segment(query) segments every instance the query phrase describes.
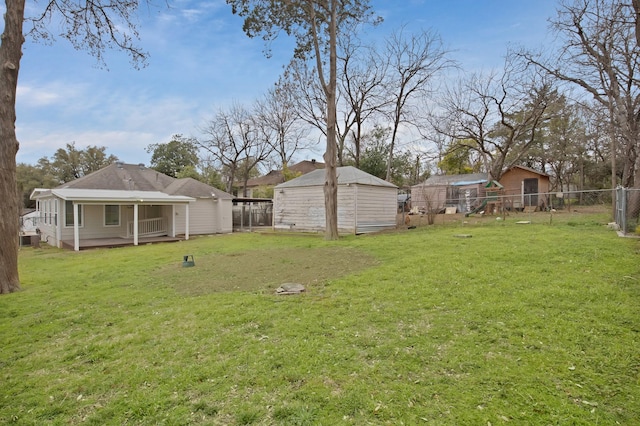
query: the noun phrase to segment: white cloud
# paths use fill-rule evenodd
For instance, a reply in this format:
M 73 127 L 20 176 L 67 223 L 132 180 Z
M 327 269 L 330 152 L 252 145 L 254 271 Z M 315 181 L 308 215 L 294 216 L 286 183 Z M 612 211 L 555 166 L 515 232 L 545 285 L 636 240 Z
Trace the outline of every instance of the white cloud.
M 62 95 L 57 88 L 51 87 L 40 87 L 19 85 L 17 89 L 17 98 L 21 105 L 29 107 L 41 107 L 53 105 L 57 103 L 62 99 Z

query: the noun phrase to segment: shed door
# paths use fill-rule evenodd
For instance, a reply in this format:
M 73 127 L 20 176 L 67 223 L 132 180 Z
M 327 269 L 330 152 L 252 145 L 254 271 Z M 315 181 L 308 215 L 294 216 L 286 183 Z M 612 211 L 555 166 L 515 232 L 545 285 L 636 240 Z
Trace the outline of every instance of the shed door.
M 524 198 L 523 202 L 525 206 L 538 206 L 538 178 L 528 178 L 523 180 L 523 198 Z

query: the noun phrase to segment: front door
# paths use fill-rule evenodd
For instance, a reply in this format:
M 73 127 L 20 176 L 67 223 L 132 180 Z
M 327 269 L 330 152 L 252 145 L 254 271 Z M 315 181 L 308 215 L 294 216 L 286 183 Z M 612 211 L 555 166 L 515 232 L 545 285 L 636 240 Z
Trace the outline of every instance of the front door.
M 523 184 L 523 200 L 524 206 L 538 206 L 538 178 L 527 178 L 529 179 L 524 179 Z

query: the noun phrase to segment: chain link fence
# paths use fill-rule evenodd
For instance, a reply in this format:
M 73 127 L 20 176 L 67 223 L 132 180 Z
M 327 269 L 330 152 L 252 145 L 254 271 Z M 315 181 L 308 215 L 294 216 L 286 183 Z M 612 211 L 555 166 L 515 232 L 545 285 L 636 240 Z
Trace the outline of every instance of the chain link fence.
M 607 223 L 611 222 L 618 210 L 614 203 L 617 193 L 615 189 L 604 189 L 602 190 L 571 190 L 522 194 L 501 194 L 497 191 L 466 191 L 454 194 L 459 196 L 452 196 L 446 193 L 446 202 L 436 205 L 423 202 L 412 204 L 407 214 L 399 213 L 398 224 L 425 224 L 485 220 L 492 218 L 500 220 L 513 219 L 529 223 L 546 223 L 557 220 L 565 220 L 570 221 L 579 216 L 590 214 L 600 215 L 598 220 Z M 620 230 L 629 229 L 635 230 L 636 221 L 629 221 L 627 213 L 627 220 L 626 225 L 618 224 Z M 619 208 L 627 212 L 627 204 Z M 625 199 L 630 197 L 627 192 Z M 444 201 L 444 194 L 440 199 Z
M 618 228 L 624 235 L 626 235 L 637 232 L 639 224 L 638 215 L 640 208 L 640 189 L 618 187 L 615 191 L 616 196 L 615 211 L 615 221 Z

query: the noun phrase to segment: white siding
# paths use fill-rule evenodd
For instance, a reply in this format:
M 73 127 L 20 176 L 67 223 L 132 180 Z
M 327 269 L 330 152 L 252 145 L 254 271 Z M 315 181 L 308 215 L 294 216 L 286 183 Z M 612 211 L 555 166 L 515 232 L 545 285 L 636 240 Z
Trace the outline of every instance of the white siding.
M 64 219 L 61 215 L 60 207 L 60 203 L 57 199 L 53 198 L 40 198 L 37 202 L 40 218 L 37 224 L 37 227 L 40 231 L 41 235 L 41 240 L 55 247 L 59 247 L 59 242 L 57 236 L 57 224 L 60 224 L 61 218 Z
M 353 184 L 338 186 L 338 233 L 350 233 L 371 232 L 396 226 L 397 192 L 396 188 L 365 186 Z M 274 198 L 274 229 L 287 229 L 303 231 L 324 232 L 325 228 L 325 211 L 323 187 L 319 186 L 307 186 L 303 187 L 288 187 L 275 191 Z
M 306 231 L 324 231 L 325 227 L 324 201 L 323 188 L 318 186 L 300 187 L 286 188 L 282 190 L 276 190 L 274 194 L 274 227 L 277 229 L 288 229 Z
M 217 217 L 213 199 L 207 198 L 200 198 L 194 203 L 189 203 L 189 235 L 195 235 L 212 234 L 216 232 Z M 176 214 L 176 234 L 186 234 L 186 225 L 185 217 L 186 211 L 186 206 L 180 205 L 175 208 Z
M 356 187 L 357 201 L 357 218 L 356 233 L 376 232 L 385 229 L 393 228 L 396 226 L 397 206 L 397 189 L 395 188 L 359 185 Z
M 338 233 L 355 233 L 356 225 L 357 185 L 340 185 L 338 188 Z M 324 197 L 322 200 L 322 207 L 324 210 Z
M 219 199 L 217 203 L 217 228 L 216 232 L 221 233 L 231 233 L 233 230 L 233 221 L 232 212 L 233 204 L 231 199 Z
M 218 233 L 228 233 L 232 232 L 232 200 L 215 200 L 211 198 L 198 198 L 195 203 L 189 204 L 189 231 L 190 235 L 206 235 Z M 186 207 L 182 205 L 175 207 L 176 217 L 176 235 L 185 234 L 185 218 Z
M 98 204 L 85 204 L 81 206 L 83 210 L 82 217 L 83 223 L 79 229 L 80 239 L 91 239 L 104 238 L 127 237 L 127 223 L 133 221 L 133 205 L 120 205 L 120 226 L 104 226 L 104 205 Z M 171 210 L 171 206 L 153 206 L 141 205 L 139 208 L 139 220 L 161 217 L 164 217 L 167 221 L 167 231 L 171 226 L 170 218 Z M 65 226 L 64 221 L 65 213 L 63 210 L 60 214 L 61 240 L 73 240 L 73 226 Z M 64 202 L 61 201 L 62 208 L 64 211 Z

